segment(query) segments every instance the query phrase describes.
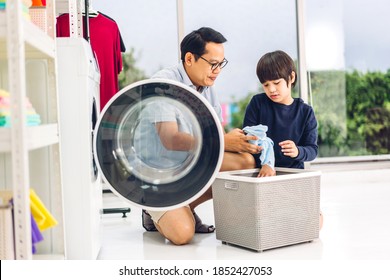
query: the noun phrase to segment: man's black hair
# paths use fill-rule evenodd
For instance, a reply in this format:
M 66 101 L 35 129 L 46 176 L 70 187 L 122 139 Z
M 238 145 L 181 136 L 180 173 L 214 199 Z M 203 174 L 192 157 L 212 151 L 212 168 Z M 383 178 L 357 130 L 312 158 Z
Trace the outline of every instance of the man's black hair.
M 205 53 L 205 49 L 206 43 L 212 42 L 215 43 L 224 43 L 228 40 L 220 33 L 211 28 L 207 27 L 203 27 L 193 31 L 184 37 L 180 45 L 181 55 L 181 60 L 184 61 L 186 52 L 189 52 L 195 55 L 196 60 Z

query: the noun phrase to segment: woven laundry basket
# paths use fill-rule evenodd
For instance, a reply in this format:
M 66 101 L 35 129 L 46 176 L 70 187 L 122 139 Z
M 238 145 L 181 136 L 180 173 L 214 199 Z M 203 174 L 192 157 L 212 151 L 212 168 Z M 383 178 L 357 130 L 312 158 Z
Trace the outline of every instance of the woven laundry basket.
M 270 177 L 256 178 L 259 170 L 255 169 L 236 171 L 220 172 L 212 186 L 216 233 L 216 238 L 226 244 L 232 244 L 259 251 L 305 242 L 311 241 L 319 237 L 320 189 L 321 172 L 298 169 L 276 168 L 276 176 Z

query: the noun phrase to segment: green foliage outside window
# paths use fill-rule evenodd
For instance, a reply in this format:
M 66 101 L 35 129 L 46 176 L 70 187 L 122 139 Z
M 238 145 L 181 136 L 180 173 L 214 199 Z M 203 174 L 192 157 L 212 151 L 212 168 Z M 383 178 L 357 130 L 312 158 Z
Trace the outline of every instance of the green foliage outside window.
M 390 154 L 390 68 L 386 73 L 378 72 L 370 72 L 363 74 L 356 71 L 346 74 L 347 100 L 347 109 L 348 123 L 347 121 L 348 136 L 347 141 L 350 146 L 359 148 L 369 154 Z
M 132 47 L 129 52 L 123 53 L 122 54 L 122 61 L 123 69 L 119 75 L 118 77 L 119 81 L 119 88 L 121 89 L 133 83 L 147 78 L 143 70 L 142 70 L 136 66 L 136 59 L 134 55 L 135 50 Z

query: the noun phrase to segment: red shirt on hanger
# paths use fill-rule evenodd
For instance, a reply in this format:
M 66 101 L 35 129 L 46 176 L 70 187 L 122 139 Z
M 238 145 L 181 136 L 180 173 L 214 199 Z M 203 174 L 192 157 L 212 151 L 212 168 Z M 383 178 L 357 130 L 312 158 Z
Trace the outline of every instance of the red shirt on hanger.
M 119 90 L 118 75 L 122 69 L 121 45 L 120 36 L 120 32 L 116 22 L 100 14 L 95 17 L 89 17 L 89 24 L 90 42 L 92 49 L 95 53 L 100 70 L 101 77 L 100 84 L 100 109 L 102 110 L 105 105 L 113 95 L 115 95 Z M 69 14 L 62 14 L 57 19 L 57 37 L 70 37 L 69 28 Z

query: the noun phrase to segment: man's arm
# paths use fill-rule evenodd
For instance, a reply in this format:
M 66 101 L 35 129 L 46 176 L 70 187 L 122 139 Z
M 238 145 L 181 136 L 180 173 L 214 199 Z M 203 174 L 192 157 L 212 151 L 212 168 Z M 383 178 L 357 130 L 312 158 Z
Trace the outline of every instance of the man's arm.
M 183 132 L 179 132 L 177 122 L 159 122 L 155 124 L 157 132 L 163 145 L 167 150 L 184 151 L 188 151 L 192 149 L 195 145 L 195 138 L 191 135 L 187 133 Z

